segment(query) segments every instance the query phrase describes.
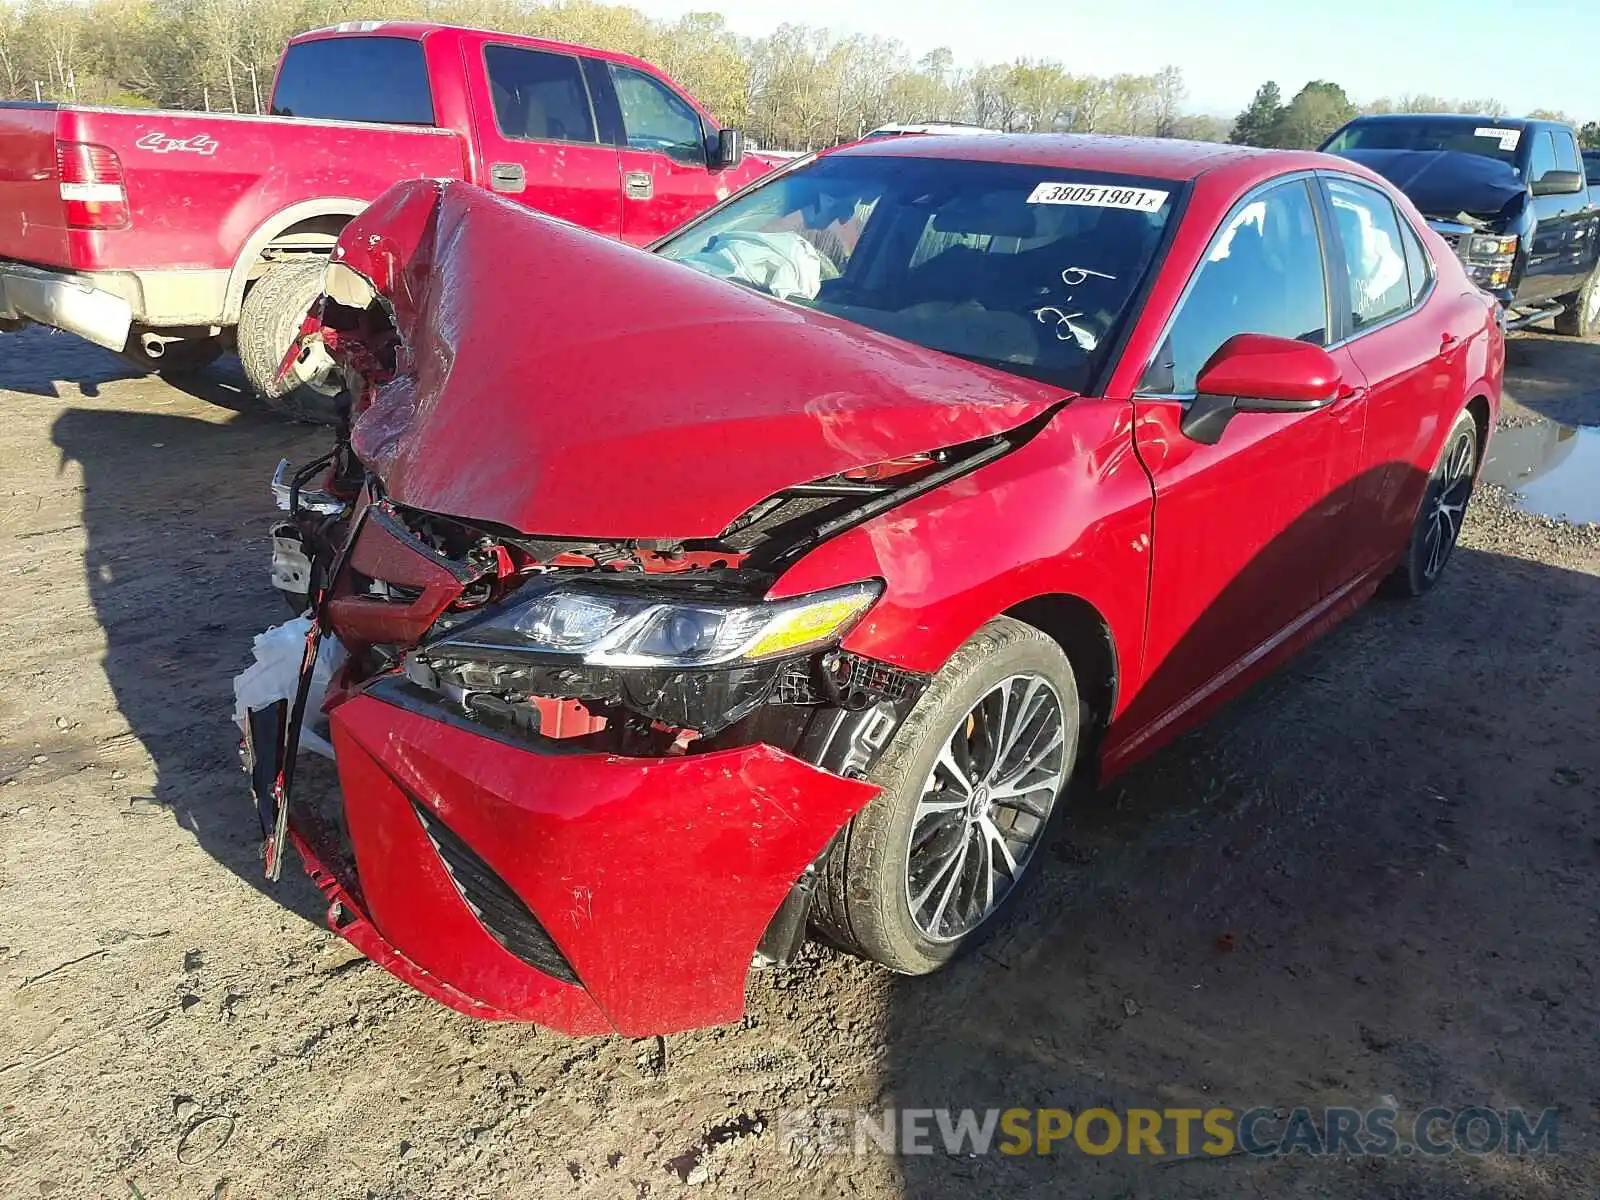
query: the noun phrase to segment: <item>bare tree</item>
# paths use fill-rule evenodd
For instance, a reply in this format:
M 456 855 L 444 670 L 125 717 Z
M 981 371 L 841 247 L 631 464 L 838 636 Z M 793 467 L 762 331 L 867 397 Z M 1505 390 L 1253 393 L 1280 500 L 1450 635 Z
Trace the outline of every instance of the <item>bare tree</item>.
M 1187 97 L 1187 90 L 1181 69 L 1169 64 L 1154 76 L 1154 126 L 1152 132 L 1159 137 L 1178 137 L 1178 127 L 1183 114 L 1183 105 Z

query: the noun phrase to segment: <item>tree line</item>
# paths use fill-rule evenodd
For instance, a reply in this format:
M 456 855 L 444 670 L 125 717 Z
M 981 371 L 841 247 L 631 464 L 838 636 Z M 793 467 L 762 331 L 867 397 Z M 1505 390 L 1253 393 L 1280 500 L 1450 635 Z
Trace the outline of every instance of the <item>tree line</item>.
M 837 144 L 887 122 L 963 121 L 1009 131 L 1066 131 L 1171 136 L 1259 145 L 1312 146 L 1357 109 L 1337 84 L 1313 81 L 1285 104 L 1275 84 L 1266 84 L 1236 121 L 1188 110 L 1183 72 L 1173 65 L 1151 74 L 1095 75 L 1046 58 L 1022 58 L 1010 63 L 963 66 L 948 47 L 915 58 L 897 40 L 788 24 L 761 38 L 740 37 L 715 12 L 691 13 L 673 21 L 653 20 L 634 8 L 582 0 L 0 0 L 0 98 L 246 112 L 264 112 L 281 47 L 294 32 L 352 20 L 419 19 L 470 25 L 629 52 L 659 65 L 703 101 L 723 122 L 742 128 L 761 147 L 806 150 Z M 1410 97 L 1365 106 L 1367 111 L 1421 104 L 1501 114 L 1505 107 L 1492 102 L 1462 105 L 1432 97 Z
M 1340 85 L 1327 81 L 1310 81 L 1286 103 L 1277 83 L 1270 81 L 1260 86 L 1250 104 L 1235 119 L 1228 139 L 1235 144 L 1274 148 L 1314 148 L 1356 115 L 1394 113 L 1464 113 L 1499 119 L 1508 115 L 1508 106 L 1492 98 L 1462 101 L 1428 94 L 1409 94 L 1394 98 L 1384 97 L 1359 106 L 1352 102 Z M 1583 146 L 1600 148 L 1600 122 L 1584 122 L 1579 129 Z M 1580 124 L 1565 113 L 1541 108 L 1528 116 Z
M 914 59 L 898 41 L 789 24 L 760 39 L 737 36 L 716 13 L 692 13 L 674 21 L 654 20 L 631 8 L 580 0 L 53 0 L 0 0 L 0 97 L 247 112 L 263 111 L 282 45 L 296 31 L 363 19 L 423 19 L 476 26 L 629 52 L 659 65 L 703 101 L 724 122 L 744 128 L 756 143 L 773 148 L 811 149 L 839 143 L 890 121 L 965 121 L 1014 131 L 1065 130 L 1223 138 L 1226 120 L 1185 113 L 1183 74 L 1173 66 L 1151 75 L 1098 76 L 1072 72 L 1056 61 L 1025 59 L 999 66 L 958 67 L 949 48 Z

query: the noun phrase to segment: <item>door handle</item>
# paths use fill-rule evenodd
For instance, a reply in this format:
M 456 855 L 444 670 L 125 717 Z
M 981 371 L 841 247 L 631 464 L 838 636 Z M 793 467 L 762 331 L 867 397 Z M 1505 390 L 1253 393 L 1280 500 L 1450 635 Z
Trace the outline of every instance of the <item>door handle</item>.
M 493 163 L 489 169 L 491 187 L 496 193 L 517 194 L 525 191 L 526 181 L 525 168 L 520 164 L 514 163 Z
M 1461 340 L 1451 332 L 1446 331 L 1441 334 L 1440 345 L 1442 351 L 1451 349 Z
M 630 170 L 624 174 L 624 193 L 627 199 L 646 200 L 653 198 L 653 177 L 650 172 L 641 170 Z

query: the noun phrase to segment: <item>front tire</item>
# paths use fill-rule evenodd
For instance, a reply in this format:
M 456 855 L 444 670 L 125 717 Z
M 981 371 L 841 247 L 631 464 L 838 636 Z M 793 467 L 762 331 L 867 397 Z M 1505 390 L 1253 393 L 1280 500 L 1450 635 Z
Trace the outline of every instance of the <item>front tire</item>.
M 1076 764 L 1080 713 L 1076 680 L 1069 660 L 1055 641 L 1026 623 L 1000 616 L 980 629 L 941 669 L 868 777 L 883 789 L 847 826 L 829 856 L 813 922 L 822 937 L 904 975 L 933 972 L 989 934 L 1012 903 L 1052 827 Z
M 253 284 L 243 303 L 237 335 L 239 357 L 248 382 L 269 407 L 293 419 L 322 424 L 336 424 L 343 390 L 343 379 L 325 350 L 317 346 L 281 380 L 276 375 L 284 356 L 298 335 L 312 304 L 321 296 L 325 262 L 318 258 L 276 265 Z
M 1383 583 L 1386 594 L 1403 598 L 1418 597 L 1434 587 L 1455 549 L 1477 476 L 1478 426 L 1470 412 L 1461 412 L 1446 439 L 1440 458 L 1431 474 L 1403 561 Z
M 1600 333 L 1600 266 L 1597 266 L 1579 292 L 1564 299 L 1568 307 L 1554 320 L 1554 328 L 1560 335 L 1588 338 Z

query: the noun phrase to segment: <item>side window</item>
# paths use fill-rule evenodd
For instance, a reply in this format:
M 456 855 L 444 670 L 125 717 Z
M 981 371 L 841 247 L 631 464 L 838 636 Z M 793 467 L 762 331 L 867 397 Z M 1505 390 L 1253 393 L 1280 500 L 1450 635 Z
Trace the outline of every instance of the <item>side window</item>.
M 1370 186 L 1343 179 L 1329 179 L 1326 186 L 1344 259 L 1349 288 L 1347 304 L 1356 331 L 1409 309 L 1414 294 L 1409 283 L 1405 248 L 1401 239 L 1398 217 L 1388 197 Z
M 662 153 L 677 161 L 702 166 L 706 165 L 705 136 L 699 114 L 681 97 L 652 76 L 624 66 L 613 65 L 611 69 L 618 101 L 621 109 L 627 144 L 630 148 Z
M 566 55 L 489 44 L 483 51 L 497 125 L 502 135 L 508 138 L 573 142 L 595 142 L 595 126 L 588 93 L 576 58 Z
M 1549 171 L 1556 169 L 1556 159 L 1553 141 L 1548 131 L 1539 131 L 1534 138 L 1531 151 L 1529 183 L 1537 182 Z
M 1565 130 L 1557 130 L 1554 135 L 1555 141 L 1555 157 L 1557 169 L 1562 171 L 1577 172 L 1580 168 L 1577 146 L 1573 135 Z
M 1145 390 L 1183 395 L 1194 393 L 1201 369 L 1221 345 L 1236 334 L 1249 332 L 1273 335 L 1325 345 L 1328 341 L 1326 280 L 1318 228 L 1307 181 L 1288 182 L 1251 200 L 1233 211 L 1209 250 L 1174 321 L 1168 339 L 1145 380 Z
M 1402 219 L 1399 224 L 1402 245 L 1407 266 L 1410 300 L 1413 305 L 1420 302 L 1433 277 L 1433 264 L 1422 244 L 1409 222 Z

